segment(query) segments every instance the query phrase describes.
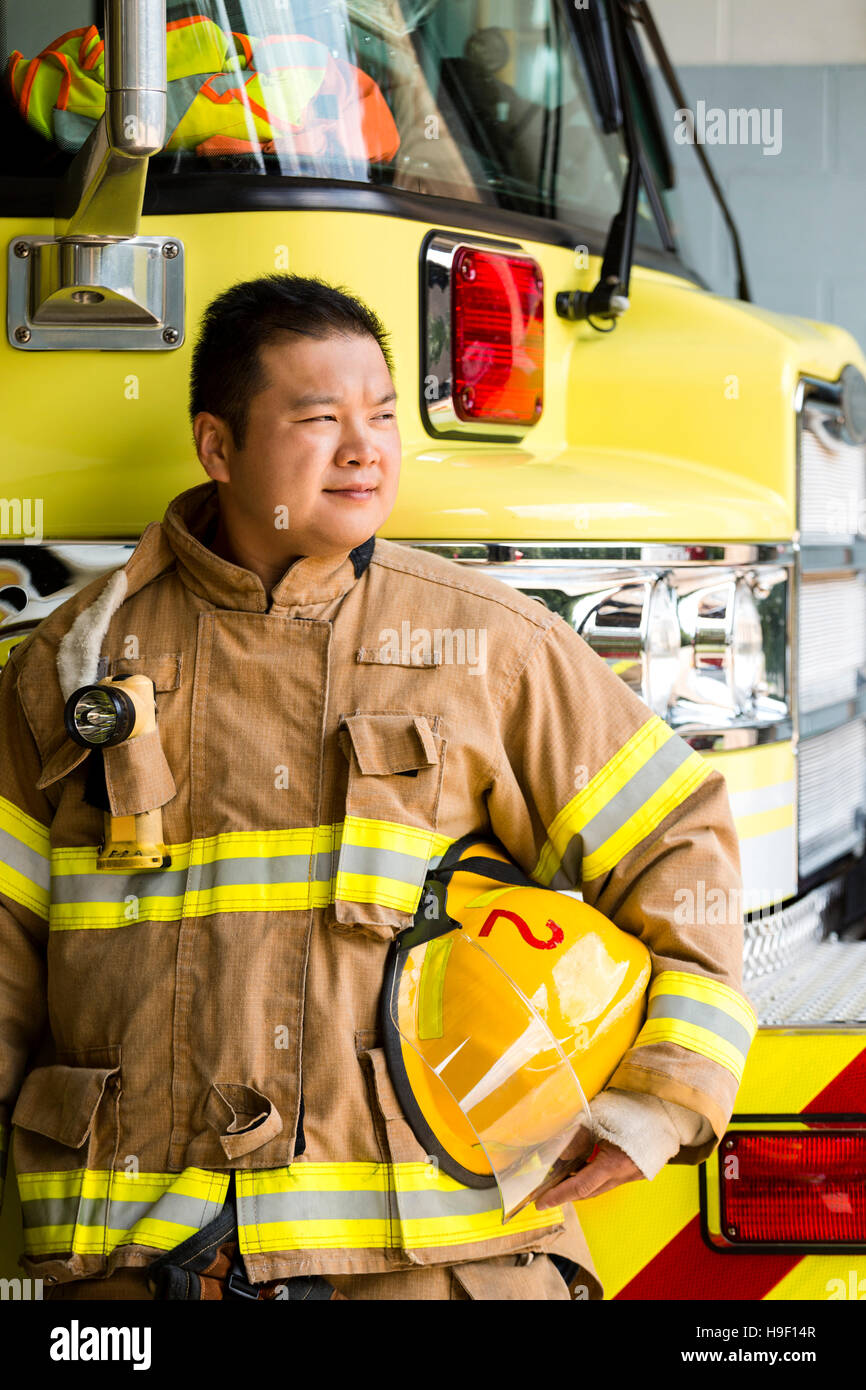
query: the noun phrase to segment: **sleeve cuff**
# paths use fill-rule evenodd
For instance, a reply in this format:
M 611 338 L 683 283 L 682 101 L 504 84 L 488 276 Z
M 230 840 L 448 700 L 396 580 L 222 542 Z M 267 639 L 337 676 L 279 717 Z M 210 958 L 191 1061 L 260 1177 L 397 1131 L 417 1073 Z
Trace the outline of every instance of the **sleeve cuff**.
M 599 1093 L 589 1104 L 597 1135 L 614 1144 L 628 1155 L 648 1180 L 654 1178 L 664 1165 L 677 1154 L 681 1147 L 697 1145 L 713 1137 L 712 1127 L 704 1116 L 648 1093 L 631 1092 L 610 1088 Z

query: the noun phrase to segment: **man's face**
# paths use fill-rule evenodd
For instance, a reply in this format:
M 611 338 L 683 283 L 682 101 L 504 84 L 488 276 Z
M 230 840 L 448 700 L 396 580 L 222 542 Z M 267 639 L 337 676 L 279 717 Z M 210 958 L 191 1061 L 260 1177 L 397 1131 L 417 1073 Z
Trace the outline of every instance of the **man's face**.
M 263 556 L 325 555 L 352 549 L 373 534 L 393 510 L 399 478 L 401 445 L 396 416 L 394 384 L 378 343 L 369 334 L 331 334 L 320 340 L 293 334 L 259 350 L 266 385 L 251 401 L 243 449 L 235 448 L 229 428 L 219 417 L 203 413 L 196 417 L 195 428 L 200 460 L 210 475 L 222 484 L 220 502 L 229 522 L 262 547 Z

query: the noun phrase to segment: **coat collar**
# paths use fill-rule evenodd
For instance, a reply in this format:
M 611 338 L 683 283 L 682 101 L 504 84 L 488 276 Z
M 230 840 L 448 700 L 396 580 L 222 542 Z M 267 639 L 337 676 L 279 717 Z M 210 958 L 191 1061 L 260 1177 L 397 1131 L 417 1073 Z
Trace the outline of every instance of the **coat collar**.
M 219 512 L 218 485 L 212 480 L 183 492 L 168 505 L 161 528 L 176 558 L 181 579 L 190 590 L 218 607 L 257 612 L 280 612 L 341 598 L 354 584 L 370 563 L 375 543 L 374 535 L 355 548 L 330 557 L 304 556 L 292 562 L 272 590 L 270 604 L 263 584 L 258 575 L 215 554 L 208 545 L 215 535 Z

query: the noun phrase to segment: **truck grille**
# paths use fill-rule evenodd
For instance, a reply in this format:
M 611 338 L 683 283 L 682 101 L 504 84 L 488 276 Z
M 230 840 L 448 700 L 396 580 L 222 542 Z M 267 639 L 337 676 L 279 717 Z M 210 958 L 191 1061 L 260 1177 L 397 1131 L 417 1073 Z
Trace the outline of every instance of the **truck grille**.
M 863 809 L 866 802 L 866 725 L 860 720 L 801 742 L 799 754 L 799 876 L 806 877 L 822 866 L 863 845 Z
M 801 437 L 800 517 L 799 529 L 803 538 L 855 535 L 866 522 L 866 452 L 862 446 L 854 446 L 828 436 L 807 410 Z
M 799 707 L 801 712 L 808 712 L 856 696 L 866 667 L 866 577 L 860 572 L 841 577 L 803 576 L 799 616 Z
M 866 814 L 866 550 L 866 448 L 846 443 L 837 429 L 838 406 L 816 391 L 805 399 L 800 424 L 799 532 L 800 536 L 797 627 L 799 874 L 804 879 L 848 853 L 863 851 Z

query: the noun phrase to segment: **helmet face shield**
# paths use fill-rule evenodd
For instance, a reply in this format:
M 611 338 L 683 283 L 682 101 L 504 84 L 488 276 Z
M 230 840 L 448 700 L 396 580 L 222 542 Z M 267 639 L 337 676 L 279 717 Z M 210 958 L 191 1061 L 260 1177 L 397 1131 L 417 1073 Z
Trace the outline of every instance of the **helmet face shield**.
M 539 1012 L 484 947 L 463 930 L 454 930 L 397 951 L 387 990 L 385 1030 L 390 1071 L 399 1097 L 416 1133 L 443 1170 L 465 1185 L 476 1187 L 498 1186 L 505 1221 L 529 1202 L 581 1125 L 591 1132 L 590 1112 L 575 1070 Z

